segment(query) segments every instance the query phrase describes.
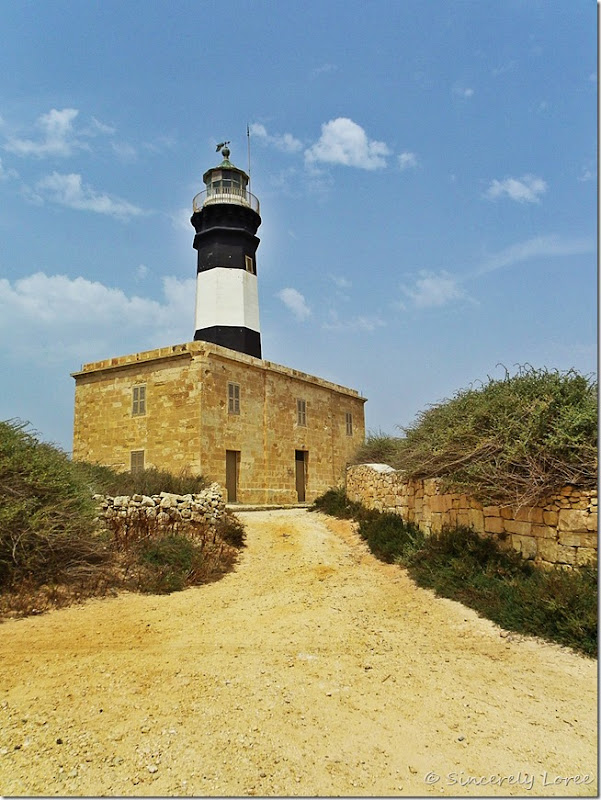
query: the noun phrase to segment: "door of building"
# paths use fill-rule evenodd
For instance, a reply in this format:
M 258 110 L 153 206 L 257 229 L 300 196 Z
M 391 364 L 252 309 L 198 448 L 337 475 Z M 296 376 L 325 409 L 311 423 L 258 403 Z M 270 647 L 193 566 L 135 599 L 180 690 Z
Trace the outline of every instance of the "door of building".
M 308 454 L 306 451 L 295 450 L 296 482 L 296 489 L 298 498 L 298 502 L 305 502 L 306 492 L 306 458 Z
M 227 500 L 231 503 L 237 502 L 239 470 L 240 451 L 226 450 L 226 480 Z

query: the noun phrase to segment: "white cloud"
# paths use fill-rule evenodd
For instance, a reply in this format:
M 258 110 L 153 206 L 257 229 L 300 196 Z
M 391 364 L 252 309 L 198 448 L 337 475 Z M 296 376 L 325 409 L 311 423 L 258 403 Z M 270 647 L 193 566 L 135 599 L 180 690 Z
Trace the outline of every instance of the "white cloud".
M 54 172 L 40 180 L 36 185 L 36 191 L 40 197 L 70 208 L 104 214 L 123 220 L 142 214 L 142 209 L 122 199 L 99 193 L 82 183 L 81 175 L 73 173 L 65 174 Z
M 418 161 L 415 153 L 411 152 L 404 152 L 398 155 L 398 164 L 400 169 L 404 170 L 417 167 Z
M 300 151 L 303 146 L 302 142 L 289 133 L 270 135 L 262 124 L 254 123 L 249 126 L 250 134 L 261 140 L 265 143 L 275 146 L 279 150 L 288 153 L 295 153 Z
M 87 148 L 85 144 L 78 138 L 74 130 L 73 123 L 79 113 L 77 109 L 67 108 L 62 110 L 52 109 L 47 113 L 40 116 L 36 122 L 36 127 L 42 131 L 42 137 L 36 141 L 32 139 L 9 138 L 4 148 L 8 151 L 21 156 L 31 156 L 40 157 L 55 156 L 66 157 L 72 155 L 75 150 Z
M 387 324 L 379 316 L 362 315 L 351 317 L 345 315 L 342 319 L 335 309 L 330 309 L 328 313 L 328 320 L 322 324 L 322 328 L 326 330 L 339 331 L 361 331 L 369 333 Z
M 0 160 L 0 181 L 6 180 L 19 177 L 17 171 L 11 168 L 5 168 L 1 159 Z
M 540 197 L 547 191 L 547 184 L 542 178 L 529 174 L 527 174 L 518 179 L 514 178 L 507 178 L 501 181 L 495 179 L 491 183 L 485 194 L 488 199 L 496 199 L 505 195 L 516 202 L 523 203 L 538 203 Z
M 278 297 L 294 315 L 298 320 L 303 321 L 311 315 L 311 310 L 308 306 L 303 295 L 294 288 L 285 288 L 276 294 Z
M 475 272 L 474 276 L 485 274 L 502 268 L 533 259 L 555 257 L 581 255 L 595 252 L 595 245 L 593 241 L 585 238 L 565 238 L 555 235 L 534 237 L 510 246 L 499 252 L 488 257 Z
M 422 270 L 412 287 L 401 287 L 404 294 L 411 299 L 414 305 L 419 308 L 441 307 L 451 302 L 465 297 L 464 292 L 459 288 L 457 279 L 444 270 L 437 273 Z
M 129 297 L 122 291 L 82 277 L 70 278 L 64 275 L 47 275 L 40 272 L 12 282 L 0 278 L 0 340 L 16 356 L 26 355 L 36 362 L 48 361 L 59 362 L 76 358 L 75 368 L 82 360 L 93 360 L 124 352 L 132 352 L 191 339 L 193 334 L 193 307 L 189 302 L 195 291 L 195 279 L 182 280 L 172 277 L 162 278 L 163 299 L 157 300 L 135 296 Z M 14 336 L 15 329 L 21 332 L 19 336 Z
M 351 287 L 352 285 L 351 281 L 344 277 L 332 274 L 329 274 L 329 277 L 336 286 L 337 288 L 342 289 L 346 289 Z
M 462 98 L 467 99 L 471 98 L 474 94 L 474 88 L 464 87 L 460 85 L 455 85 L 452 90 L 454 94 Z
M 390 153 L 388 146 L 383 142 L 369 139 L 364 129 L 349 118 L 337 118 L 322 125 L 320 139 L 305 151 L 305 159 L 308 164 L 312 164 L 316 162 L 338 164 L 371 170 L 386 167 L 386 158 Z
M 313 69 L 311 74 L 313 78 L 319 77 L 320 75 L 337 71 L 339 68 L 338 66 L 330 63 L 326 63 L 322 65 Z

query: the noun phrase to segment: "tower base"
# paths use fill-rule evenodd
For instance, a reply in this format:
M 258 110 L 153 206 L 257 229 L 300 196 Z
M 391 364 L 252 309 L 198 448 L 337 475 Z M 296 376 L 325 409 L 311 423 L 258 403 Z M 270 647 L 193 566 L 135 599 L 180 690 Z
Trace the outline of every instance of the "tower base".
M 227 326 L 212 326 L 195 331 L 194 341 L 204 341 L 222 346 L 257 358 L 261 358 L 261 340 L 259 332 L 245 327 Z

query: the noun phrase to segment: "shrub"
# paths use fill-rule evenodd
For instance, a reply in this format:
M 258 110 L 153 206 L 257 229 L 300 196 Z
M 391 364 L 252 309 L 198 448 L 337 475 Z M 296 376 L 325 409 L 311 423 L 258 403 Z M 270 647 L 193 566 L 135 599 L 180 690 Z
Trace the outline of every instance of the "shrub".
M 27 424 L 17 420 L 0 422 L 0 551 L 0 589 L 11 587 L 16 582 L 27 579 L 37 585 L 58 579 L 65 580 L 81 577 L 88 570 L 109 560 L 106 537 L 94 533 L 95 506 L 84 483 L 64 452 L 51 445 L 39 442 L 26 428 Z
M 566 372 L 521 366 L 516 375 L 488 381 L 480 387 L 461 390 L 453 397 L 422 411 L 411 425 L 404 429 L 405 437 L 382 443 L 380 434 L 374 441 L 374 449 L 391 453 L 387 463 L 414 478 L 441 477 L 446 490 L 469 493 L 484 503 L 515 505 L 533 505 L 568 484 L 586 488 L 595 488 L 597 479 L 597 388 L 594 382 L 572 370 Z M 372 448 L 368 438 L 366 449 Z
M 112 468 L 95 463 L 85 462 L 74 462 L 74 467 L 86 482 L 91 492 L 112 495 L 127 495 L 140 494 L 151 495 L 158 494 L 162 491 L 181 495 L 197 493 L 208 486 L 208 481 L 202 476 L 194 476 L 184 473 L 175 476 L 170 472 L 154 468 L 150 468 L 137 472 L 119 472 Z
M 369 432 L 365 442 L 361 445 L 355 454 L 353 462 L 358 464 L 373 463 L 392 464 L 396 459 L 398 449 L 400 440 L 398 437 L 392 437 L 380 431 L 376 433 Z

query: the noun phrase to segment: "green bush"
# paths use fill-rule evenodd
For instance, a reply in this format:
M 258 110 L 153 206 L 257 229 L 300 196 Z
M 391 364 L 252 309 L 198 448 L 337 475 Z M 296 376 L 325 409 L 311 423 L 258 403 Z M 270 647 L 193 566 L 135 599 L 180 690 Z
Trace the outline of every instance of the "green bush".
M 596 488 L 597 478 L 597 384 L 572 370 L 564 372 L 522 366 L 514 377 L 507 374 L 503 379 L 490 379 L 482 386 L 459 391 L 456 395 L 421 412 L 400 438 L 390 437 L 385 443 L 381 434 L 368 440 L 355 462 L 371 460 L 379 453 L 389 453 L 385 461 L 411 478 L 443 478 L 444 489 L 468 493 L 485 503 L 532 505 L 568 484 L 588 489 Z
M 361 518 L 359 524 L 359 534 L 367 542 L 370 549 L 377 557 L 386 562 L 390 563 L 406 557 L 408 553 L 418 548 L 423 540 L 423 534 L 412 524 L 403 522 L 400 516 L 390 513 L 377 514 L 377 512 Z
M 20 616 L 123 587 L 133 590 L 164 593 L 216 579 L 234 566 L 237 550 L 244 542 L 244 528 L 237 519 L 228 516 L 215 530 L 197 525 L 188 536 L 176 534 L 165 535 L 145 517 L 128 537 L 119 536 L 116 528 L 112 535 L 99 527 L 93 493 L 131 494 L 138 493 L 155 494 L 166 491 L 182 494 L 194 493 L 207 485 L 203 478 L 177 477 L 153 469 L 133 476 L 97 465 L 74 463 L 59 448 L 40 442 L 27 428 L 27 423 L 11 419 L 0 424 L 0 613 Z
M 142 542 L 139 549 L 139 560 L 146 569 L 140 582 L 140 589 L 145 592 L 163 594 L 181 590 L 194 581 L 194 575 L 201 572 L 203 567 L 203 551 L 200 546 L 185 536 L 174 534 L 170 534 L 153 540 Z
M 109 555 L 106 537 L 94 533 L 96 509 L 84 481 L 65 454 L 54 446 L 39 442 L 34 435 L 26 430 L 27 424 L 17 420 L 0 422 L 0 494 L 3 500 L 0 506 L 0 590 L 10 587 L 16 582 L 27 579 L 37 585 L 60 578 L 64 580 L 81 575 L 94 566 L 107 562 Z

